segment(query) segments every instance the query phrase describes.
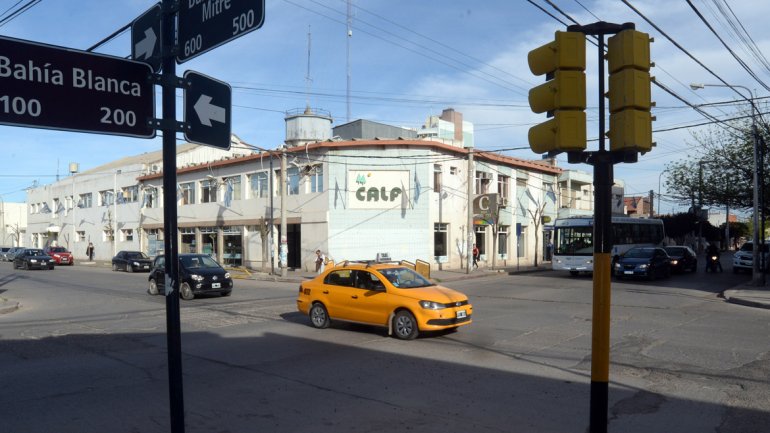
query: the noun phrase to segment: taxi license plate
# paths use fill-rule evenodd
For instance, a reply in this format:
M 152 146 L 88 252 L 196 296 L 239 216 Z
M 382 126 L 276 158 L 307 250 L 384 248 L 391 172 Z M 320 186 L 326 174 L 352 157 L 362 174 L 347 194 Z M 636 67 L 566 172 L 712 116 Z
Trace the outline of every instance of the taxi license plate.
M 460 310 L 458 311 L 457 312 L 457 316 L 455 316 L 459 319 L 466 318 L 467 316 L 467 314 L 465 310 Z
M 631 275 L 633 274 L 633 271 L 624 271 L 624 274 Z
M 143 268 L 145 269 L 149 269 L 149 265 L 144 265 Z
M 211 287 L 215 289 L 221 287 L 221 283 L 212 283 Z

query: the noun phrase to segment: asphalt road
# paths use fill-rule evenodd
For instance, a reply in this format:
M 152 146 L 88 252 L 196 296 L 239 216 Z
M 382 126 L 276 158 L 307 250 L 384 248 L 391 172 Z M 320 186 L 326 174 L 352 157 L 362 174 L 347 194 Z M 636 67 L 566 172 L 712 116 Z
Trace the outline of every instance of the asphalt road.
M 315 330 L 295 308 L 296 283 L 238 281 L 232 296 L 181 301 L 182 338 L 186 432 L 583 432 L 588 425 L 591 325 L 591 279 L 544 271 L 536 274 L 469 279 L 445 284 L 468 293 L 474 306 L 474 323 L 453 333 L 426 336 L 406 343 L 387 336 L 386 330 L 353 324 L 335 324 L 329 329 Z M 20 310 L 0 316 L 0 432 L 169 432 L 169 422 L 164 297 L 146 295 L 146 276 L 78 266 L 47 271 L 13 271 L 10 264 L 0 262 L 0 296 L 21 302 Z M 770 371 L 770 311 L 727 304 L 717 294 L 750 276 L 732 274 L 728 267 L 723 274 L 691 273 L 653 282 L 613 281 L 609 426 L 610 432 L 760 432 L 770 425 L 770 394 L 765 383 Z

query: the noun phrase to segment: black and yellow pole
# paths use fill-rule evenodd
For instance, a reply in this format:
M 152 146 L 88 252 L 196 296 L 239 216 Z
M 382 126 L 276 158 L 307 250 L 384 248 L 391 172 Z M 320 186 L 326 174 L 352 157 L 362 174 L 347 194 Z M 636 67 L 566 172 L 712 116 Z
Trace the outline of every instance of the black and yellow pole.
M 589 432 L 594 433 L 605 433 L 607 428 L 609 367 L 611 284 L 611 251 L 612 247 L 611 230 L 611 209 L 610 202 L 613 173 L 613 165 L 605 144 L 605 99 L 604 34 L 598 34 L 598 43 L 599 109 L 599 150 L 595 153 L 594 170 L 594 263 L 593 286 L 592 339 L 592 351 L 590 401 L 590 415 Z
M 613 178 L 613 164 L 617 162 L 635 162 L 636 154 L 611 152 L 606 147 L 605 128 L 605 35 L 612 34 L 634 27 L 633 23 L 617 24 L 599 22 L 582 26 L 569 26 L 567 31 L 578 31 L 588 35 L 596 35 L 598 42 L 599 110 L 599 150 L 591 152 L 568 152 L 568 162 L 573 163 L 587 163 L 594 167 L 594 239 L 592 335 L 592 351 L 590 395 L 589 433 L 606 433 L 608 425 L 610 338 L 612 251 L 613 246 L 611 201 Z

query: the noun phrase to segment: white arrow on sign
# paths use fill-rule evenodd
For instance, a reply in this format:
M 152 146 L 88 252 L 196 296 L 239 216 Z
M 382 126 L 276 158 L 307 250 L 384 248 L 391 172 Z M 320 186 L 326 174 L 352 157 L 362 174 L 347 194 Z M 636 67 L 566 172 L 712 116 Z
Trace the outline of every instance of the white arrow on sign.
M 201 123 L 206 126 L 212 126 L 211 120 L 213 120 L 224 124 L 226 120 L 226 109 L 212 104 L 211 105 L 212 97 L 202 93 L 198 100 L 193 107 Z
M 138 42 L 135 47 L 136 59 L 140 59 L 143 58 L 148 59 L 152 56 L 157 40 L 157 36 L 152 28 L 148 28 L 150 29 L 145 30 L 145 38 Z

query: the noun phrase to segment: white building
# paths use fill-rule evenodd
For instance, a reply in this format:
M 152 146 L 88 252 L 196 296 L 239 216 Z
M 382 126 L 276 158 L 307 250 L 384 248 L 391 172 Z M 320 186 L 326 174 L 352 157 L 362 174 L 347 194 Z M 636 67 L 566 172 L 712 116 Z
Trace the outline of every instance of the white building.
M 424 260 L 434 267 L 459 268 L 466 262 L 469 248 L 468 207 L 479 196 L 498 198 L 489 208 L 500 212 L 475 215 L 472 238 L 482 252 L 481 266 L 527 265 L 542 259 L 549 230 L 557 210 L 557 179 L 562 170 L 547 163 L 522 160 L 462 147 L 472 143 L 472 132 L 460 130 L 455 141 L 393 138 L 331 138 L 331 117 L 306 111 L 287 115 L 287 147 L 255 154 L 236 145 L 228 152 L 201 146 L 185 145 L 178 147 L 177 198 L 179 252 L 208 252 L 225 264 L 267 270 L 278 266 L 278 240 L 284 238 L 288 247 L 287 264 L 289 268 L 312 269 L 317 248 L 334 260 L 373 259 L 377 253 L 388 253 L 393 259 Z M 33 190 L 28 193 L 29 224 L 28 231 L 29 245 L 41 247 L 54 241 L 69 248 L 82 260 L 89 242 L 94 242 L 96 260 L 108 260 L 119 250 L 140 250 L 154 256 L 163 249 L 163 177 L 160 152 L 123 159 Z M 281 156 L 286 156 L 286 203 L 281 203 Z M 464 129 L 464 123 L 452 112 L 453 126 Z M 281 207 L 286 211 L 286 229 L 281 229 Z M 468 196 L 468 181 L 472 182 L 473 197 Z M 475 161 L 469 168 L 469 152 Z
M 108 260 L 122 249 L 148 251 L 147 236 L 141 229 L 146 201 L 154 201 L 153 192 L 147 190 L 136 180 L 140 176 L 160 171 L 162 167 L 162 151 L 157 151 L 120 159 L 81 173 L 77 173 L 51 184 L 29 189 L 27 193 L 26 215 L 27 223 L 24 245 L 41 249 L 47 245 L 62 245 L 71 250 L 76 259 L 86 259 L 86 248 L 89 242 L 94 243 L 96 260 Z M 179 167 L 204 164 L 208 162 L 253 152 L 236 145 L 229 151 L 190 144 L 177 147 L 177 163 Z M 234 135 L 234 141 L 238 144 L 238 139 Z

